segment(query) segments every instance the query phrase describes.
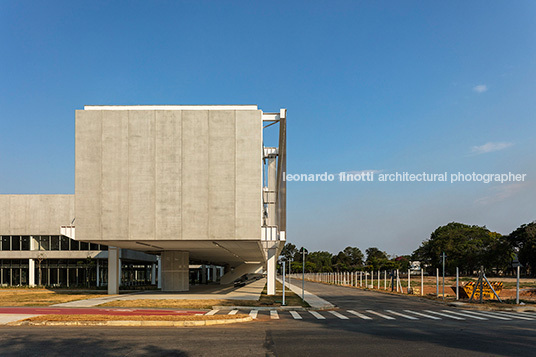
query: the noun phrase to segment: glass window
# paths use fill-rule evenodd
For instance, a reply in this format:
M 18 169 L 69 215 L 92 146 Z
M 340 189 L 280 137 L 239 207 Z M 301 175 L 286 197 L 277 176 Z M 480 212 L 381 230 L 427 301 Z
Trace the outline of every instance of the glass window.
M 73 239 L 69 240 L 71 241 L 71 250 L 79 250 L 79 242 L 75 240 L 71 240 Z
M 39 239 L 40 250 L 50 250 L 50 237 L 48 236 L 40 236 Z
M 66 251 L 69 250 L 69 244 L 70 240 L 69 238 L 65 236 L 61 236 L 60 239 L 60 246 L 62 251 Z
M 107 251 L 108 250 L 108 246 L 104 245 L 101 244 L 100 246 L 100 250 Z
M 89 250 L 89 243 L 85 242 L 80 242 L 80 250 Z
M 99 250 L 98 244 L 92 243 L 90 243 L 90 250 Z
M 21 237 L 19 236 L 12 236 L 12 249 L 13 251 L 17 251 L 21 250 Z
M 50 250 L 59 250 L 59 236 L 51 236 L 50 239 Z
M 11 250 L 10 244 L 10 240 L 11 242 L 10 236 L 2 236 L 2 240 L 1 249 L 5 251 L 7 251 Z
M 28 236 L 22 236 L 21 243 L 21 250 L 30 250 L 30 237 Z

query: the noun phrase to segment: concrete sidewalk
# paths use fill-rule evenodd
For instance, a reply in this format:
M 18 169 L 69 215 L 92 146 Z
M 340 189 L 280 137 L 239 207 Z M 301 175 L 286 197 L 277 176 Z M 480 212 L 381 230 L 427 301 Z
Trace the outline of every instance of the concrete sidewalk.
M 107 302 L 123 300 L 164 300 L 168 299 L 179 300 L 249 300 L 258 301 L 266 284 L 266 279 L 263 278 L 252 282 L 243 287 L 237 288 L 230 286 L 209 286 L 204 289 L 198 286 L 194 291 L 173 293 L 159 292 L 140 292 L 123 295 L 116 295 L 91 299 L 74 301 L 70 302 L 52 305 L 55 307 L 93 307 Z
M 329 309 L 335 308 L 335 305 L 305 290 L 304 293 L 304 300 L 310 305 L 312 309 L 316 310 L 320 310 Z M 301 297 L 302 295 L 302 287 L 290 284 L 285 280 L 285 286 L 289 288 L 292 292 Z M 278 278 L 276 279 L 281 283 L 283 283 L 282 279 Z
M 30 314 L 0 314 L 0 325 L 4 325 L 29 318 L 34 317 L 40 315 Z

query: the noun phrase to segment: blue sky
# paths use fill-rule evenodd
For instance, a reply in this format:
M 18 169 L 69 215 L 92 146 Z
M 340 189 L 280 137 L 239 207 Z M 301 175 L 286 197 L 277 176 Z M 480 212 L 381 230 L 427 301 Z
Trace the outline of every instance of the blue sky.
M 410 254 L 436 227 L 454 220 L 484 226 L 504 234 L 536 218 L 535 148 L 536 116 L 536 3 L 532 1 L 263 1 L 158 1 L 26 2 L 1 0 L 0 13 L 0 193 L 74 193 L 74 110 L 93 104 L 258 104 L 265 112 L 288 108 L 288 172 L 309 173 L 374 170 L 384 173 L 402 172 L 527 173 L 525 183 L 392 183 L 290 182 L 288 186 L 288 238 L 295 244 L 313 250 L 339 251 L 350 245 L 365 249 L 373 245 L 392 254 Z

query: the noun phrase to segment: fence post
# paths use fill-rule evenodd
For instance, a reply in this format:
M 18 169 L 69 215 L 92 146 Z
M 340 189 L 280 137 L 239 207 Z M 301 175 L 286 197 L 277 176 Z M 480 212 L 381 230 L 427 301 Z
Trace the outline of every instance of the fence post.
M 408 270 L 408 291 L 407 289 L 408 294 L 410 293 L 411 285 L 410 270 L 409 268 Z
M 421 266 L 421 295 L 422 297 L 424 293 L 423 289 L 424 291 L 423 276 L 423 269 Z
M 459 269 L 460 268 L 456 267 L 456 300 L 459 300 Z
M 436 268 L 436 298 L 438 298 L 439 288 L 439 268 Z

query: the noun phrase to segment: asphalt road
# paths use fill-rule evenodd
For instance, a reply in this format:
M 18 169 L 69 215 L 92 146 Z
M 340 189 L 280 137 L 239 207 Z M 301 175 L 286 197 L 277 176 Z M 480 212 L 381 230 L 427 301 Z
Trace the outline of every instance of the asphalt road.
M 279 312 L 279 319 L 272 319 L 267 312 L 259 312 L 258 321 L 248 323 L 200 328 L 140 328 L 80 327 L 0 327 L 0 356 L 72 356 L 140 356 L 144 355 L 161 356 L 371 356 L 460 356 L 467 355 L 536 356 L 536 315 L 523 315 L 535 318 L 531 320 L 515 319 L 494 319 L 489 317 L 484 320 L 467 318 L 460 320 L 445 318 L 438 319 L 420 318 L 412 320 L 398 316 L 389 320 L 376 316 L 369 320 L 349 316 L 348 311 L 437 311 L 463 311 L 423 300 L 311 283 L 306 283 L 306 289 L 317 294 L 340 307 L 339 313 L 349 318 L 341 319 L 326 311 L 320 312 L 326 319 L 318 319 L 306 312 L 299 312 L 302 318 L 297 320 L 287 312 Z

